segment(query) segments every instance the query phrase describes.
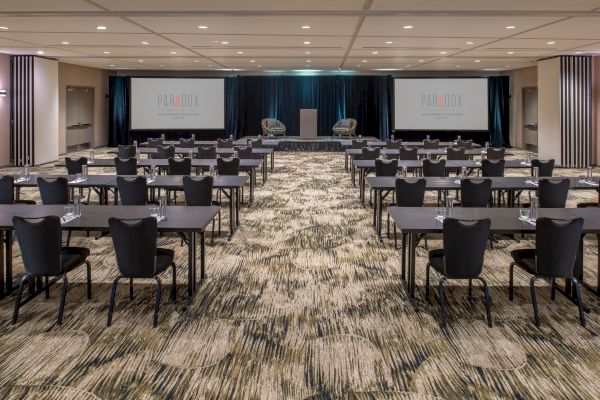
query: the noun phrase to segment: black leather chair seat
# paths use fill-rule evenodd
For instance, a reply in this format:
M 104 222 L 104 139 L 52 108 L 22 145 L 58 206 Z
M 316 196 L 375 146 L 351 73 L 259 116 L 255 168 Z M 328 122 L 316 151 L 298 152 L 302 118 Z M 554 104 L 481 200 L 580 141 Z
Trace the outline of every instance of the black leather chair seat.
M 511 256 L 516 263 L 522 268 L 531 274 L 536 274 L 536 263 L 535 259 L 536 249 L 518 249 L 511 251 Z
M 85 262 L 86 258 L 90 256 L 90 251 L 88 248 L 78 247 L 63 247 L 61 250 L 61 256 L 62 266 L 63 272 L 68 272 L 74 269 L 80 265 Z
M 443 249 L 435 249 L 430 251 L 429 252 L 429 261 L 434 269 L 439 273 L 443 273 L 444 269 L 444 254 Z
M 159 274 L 166 270 L 174 261 L 174 252 L 172 249 L 158 248 L 156 250 L 156 267 L 155 274 Z

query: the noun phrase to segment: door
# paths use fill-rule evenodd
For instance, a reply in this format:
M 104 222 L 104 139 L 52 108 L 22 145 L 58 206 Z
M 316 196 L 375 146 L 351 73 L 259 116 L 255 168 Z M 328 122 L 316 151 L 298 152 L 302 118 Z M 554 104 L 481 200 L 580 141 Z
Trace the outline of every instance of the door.
M 68 86 L 66 96 L 66 142 L 67 150 L 70 151 L 93 146 L 93 118 L 94 96 L 94 88 Z
M 523 136 L 522 138 L 523 148 L 527 150 L 537 152 L 538 146 L 538 92 L 537 87 L 523 88 Z

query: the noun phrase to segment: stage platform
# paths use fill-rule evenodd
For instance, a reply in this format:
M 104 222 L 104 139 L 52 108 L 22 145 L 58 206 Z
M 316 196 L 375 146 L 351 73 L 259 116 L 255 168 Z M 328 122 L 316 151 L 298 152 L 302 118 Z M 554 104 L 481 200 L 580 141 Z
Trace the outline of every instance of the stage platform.
M 268 140 L 272 140 L 280 143 L 274 149 L 278 151 L 293 151 L 316 152 L 340 152 L 344 150 L 341 143 L 353 140 L 352 138 L 327 136 L 323 136 L 313 139 L 302 139 L 297 136 L 288 136 L 286 137 L 272 137 Z M 371 136 L 364 136 L 361 138 L 370 141 L 379 141 L 378 138 Z M 244 136 L 241 140 L 253 139 L 254 140 L 260 138 L 257 136 Z M 265 135 L 261 139 L 266 140 Z

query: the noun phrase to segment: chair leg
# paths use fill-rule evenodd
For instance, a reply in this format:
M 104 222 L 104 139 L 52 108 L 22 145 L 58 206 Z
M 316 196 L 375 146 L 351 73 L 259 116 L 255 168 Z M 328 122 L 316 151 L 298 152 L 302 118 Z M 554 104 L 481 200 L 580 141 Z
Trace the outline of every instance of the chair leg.
M 129 299 L 132 300 L 133 300 L 134 296 L 133 295 L 134 291 L 133 286 L 133 278 L 130 278 L 129 283 Z
M 213 218 L 212 225 L 211 242 L 211 246 L 214 246 L 215 227 L 215 221 Z
M 172 263 L 172 285 L 171 296 L 173 301 L 175 302 L 176 300 L 177 285 L 176 278 L 176 264 L 174 263 Z
M 472 293 L 472 280 L 473 279 L 469 278 L 468 283 L 468 300 L 473 300 Z
M 530 284 L 530 288 L 531 292 L 534 315 L 535 324 L 538 328 L 540 325 L 538 310 L 535 289 L 535 282 L 537 278 L 538 277 L 534 276 L 531 279 Z
M 514 268 L 515 264 L 513 261 L 510 265 L 509 270 L 509 300 L 512 301 L 513 299 L 513 294 L 514 288 L 513 284 Z
M 158 324 L 158 317 L 161 298 L 161 282 L 159 277 L 157 276 L 154 277 L 157 283 L 156 290 L 156 300 L 154 314 L 153 323 L 153 327 L 156 327 Z
M 439 297 L 440 306 L 440 310 L 441 326 L 445 327 L 446 323 L 445 316 L 445 295 L 444 291 L 443 284 L 446 280 L 444 276 L 440 281 L 438 285 Z
M 111 290 L 111 293 L 109 303 L 108 318 L 107 323 L 107 327 L 110 327 L 112 323 L 112 318 L 114 307 L 115 297 L 116 295 L 117 285 L 122 276 L 119 275 L 113 282 Z
M 44 280 L 45 282 L 45 298 L 48 299 L 49 299 L 50 295 L 49 283 L 49 279 L 47 275 Z
M 64 309 L 66 298 L 68 283 L 67 275 L 63 273 L 63 285 L 60 302 L 59 307 L 57 323 L 57 324 L 61 326 L 63 317 Z
M 398 246 L 397 233 L 396 225 L 397 224 L 393 223 L 394 242 L 395 251 L 396 250 L 398 250 Z
M 556 288 L 555 278 L 551 278 L 551 300 L 555 300 L 555 296 Z
M 68 230 L 67 238 L 66 247 L 69 247 L 71 238 L 72 231 L 70 230 Z
M 487 283 L 483 278 L 479 277 L 478 279 L 482 282 L 483 286 L 484 298 L 486 310 L 487 319 L 488 327 L 492 328 L 491 309 L 491 297 L 489 296 L 489 292 Z
M 429 293 L 430 275 L 430 270 L 431 264 L 428 262 L 426 266 L 426 276 L 425 287 L 426 293 L 425 295 L 428 300 L 429 300 Z
M 92 295 L 92 289 L 91 270 L 91 264 L 87 261 L 84 263 L 86 264 L 87 280 L 87 298 L 90 299 L 91 299 Z
M 587 326 L 586 325 L 585 317 L 584 313 L 584 309 L 581 297 L 580 289 L 580 285 L 578 281 L 575 277 L 571 277 L 570 279 L 574 284 L 576 291 L 576 296 L 579 310 L 580 322 L 583 327 Z
M 28 276 L 26 275 L 22 277 L 20 281 L 16 299 L 15 306 L 12 319 L 12 325 L 16 324 L 18 316 L 21 300 L 24 285 L 28 280 Z

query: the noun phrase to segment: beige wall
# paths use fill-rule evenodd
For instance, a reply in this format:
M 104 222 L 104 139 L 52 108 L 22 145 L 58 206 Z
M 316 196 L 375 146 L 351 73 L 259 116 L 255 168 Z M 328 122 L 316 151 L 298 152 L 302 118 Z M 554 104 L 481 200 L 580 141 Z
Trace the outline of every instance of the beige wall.
M 58 109 L 58 61 L 51 59 L 38 57 L 34 57 L 33 72 L 34 86 L 33 107 L 34 113 L 33 117 L 34 131 L 33 133 L 34 155 L 33 161 L 35 166 L 51 162 L 58 159 L 59 152 Z
M 10 97 L 8 96 L 0 99 L 0 166 L 7 166 L 10 162 L 10 141 L 9 137 L 10 127 Z M 0 54 L 0 89 L 5 89 L 9 93 L 10 81 L 10 56 L 5 54 Z
M 61 63 L 59 65 L 59 150 L 61 154 L 66 152 L 66 92 L 68 86 L 94 87 L 94 119 L 93 142 L 94 147 L 105 146 L 108 142 L 108 100 L 106 97 L 109 91 L 109 72 L 104 70 Z
M 508 75 L 510 76 L 510 117 L 510 142 L 512 146 L 520 148 L 523 147 L 523 128 L 524 124 L 523 117 L 523 88 L 530 87 L 538 87 L 538 71 L 537 66 L 509 71 Z
M 560 57 L 553 58 L 539 61 L 538 66 L 538 122 L 539 126 L 538 135 L 538 154 L 541 159 L 550 159 L 561 160 L 561 132 L 560 109 L 561 105 L 560 88 Z

